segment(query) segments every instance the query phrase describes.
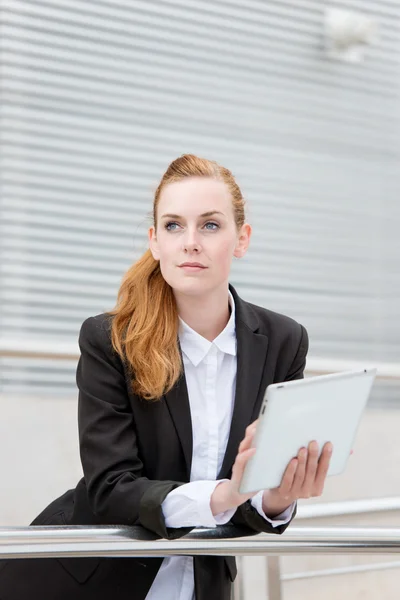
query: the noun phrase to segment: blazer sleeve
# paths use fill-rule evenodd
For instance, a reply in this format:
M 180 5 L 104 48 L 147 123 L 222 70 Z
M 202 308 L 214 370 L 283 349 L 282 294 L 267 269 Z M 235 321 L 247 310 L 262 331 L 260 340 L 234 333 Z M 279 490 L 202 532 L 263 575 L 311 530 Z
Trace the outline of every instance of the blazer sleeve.
M 309 341 L 307 332 L 303 325 L 299 325 L 301 329 L 300 340 L 297 351 L 287 374 L 287 375 L 283 381 L 287 381 L 304 378 L 304 371 L 306 364 L 306 358 L 308 351 L 309 345 Z
M 102 524 L 140 525 L 150 530 L 160 537 L 171 538 L 179 537 L 189 532 L 192 528 L 177 528 L 171 529 L 166 527 L 161 505 L 168 493 L 183 484 L 181 482 L 150 480 L 143 476 L 143 466 L 138 451 L 133 413 L 130 406 L 124 368 L 121 360 L 112 347 L 108 323 L 103 318 L 91 317 L 83 323 L 80 331 L 79 342 L 81 353 L 77 368 L 76 380 L 79 391 L 78 408 L 78 423 L 81 460 L 86 484 L 90 508 Z
M 297 511 L 297 503 L 294 509 L 291 519 L 287 523 L 274 527 L 260 515 L 252 505 L 250 499 L 248 501 L 239 506 L 231 521 L 235 525 L 245 527 L 250 527 L 253 531 L 280 534 L 284 532 L 295 516 Z M 288 381 L 303 378 L 309 344 L 307 330 L 300 324 L 300 331 L 298 335 L 299 341 L 297 346 L 297 350 L 291 363 L 284 381 Z

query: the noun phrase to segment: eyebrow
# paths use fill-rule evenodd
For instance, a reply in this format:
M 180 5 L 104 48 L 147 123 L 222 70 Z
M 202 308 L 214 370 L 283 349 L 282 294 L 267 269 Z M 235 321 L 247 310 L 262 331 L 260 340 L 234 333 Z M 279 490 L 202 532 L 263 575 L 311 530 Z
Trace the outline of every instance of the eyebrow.
M 210 217 L 217 214 L 219 215 L 226 216 L 222 212 L 215 210 L 211 210 L 213 211 L 208 211 L 200 215 L 201 218 Z M 175 214 L 165 214 L 160 218 L 165 218 L 182 219 L 183 217 L 179 215 Z

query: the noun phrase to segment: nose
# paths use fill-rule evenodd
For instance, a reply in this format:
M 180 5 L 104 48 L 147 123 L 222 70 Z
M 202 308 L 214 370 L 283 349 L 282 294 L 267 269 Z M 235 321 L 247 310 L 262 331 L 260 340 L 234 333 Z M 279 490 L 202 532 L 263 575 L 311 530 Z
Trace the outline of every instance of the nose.
M 183 243 L 183 248 L 184 252 L 189 253 L 197 253 L 201 251 L 201 246 L 197 230 L 195 229 L 193 230 L 188 228 L 186 231 L 182 241 Z

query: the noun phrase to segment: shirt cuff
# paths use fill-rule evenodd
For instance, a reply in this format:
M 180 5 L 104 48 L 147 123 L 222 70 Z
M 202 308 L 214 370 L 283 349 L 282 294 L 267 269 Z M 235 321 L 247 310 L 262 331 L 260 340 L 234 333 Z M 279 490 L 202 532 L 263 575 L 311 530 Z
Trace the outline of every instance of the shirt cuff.
M 296 506 L 296 502 L 292 503 L 287 509 L 278 515 L 271 519 L 264 512 L 262 506 L 263 495 L 263 491 L 259 491 L 256 495 L 251 498 L 251 504 L 263 518 L 269 522 L 273 527 L 277 527 L 281 525 L 287 524 L 291 519 Z
M 213 516 L 210 505 L 211 497 L 217 485 L 229 479 L 223 479 L 214 481 L 203 480 L 191 482 L 180 486 L 173 490 L 167 495 L 162 504 L 162 510 L 165 520 L 166 527 L 176 528 L 183 527 L 215 527 L 227 523 L 236 511 L 236 508 Z

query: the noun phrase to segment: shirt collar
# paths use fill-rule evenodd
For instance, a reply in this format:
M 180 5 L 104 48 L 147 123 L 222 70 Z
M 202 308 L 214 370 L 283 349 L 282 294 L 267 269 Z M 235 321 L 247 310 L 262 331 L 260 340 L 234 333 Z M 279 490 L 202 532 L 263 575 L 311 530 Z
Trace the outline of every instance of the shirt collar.
M 179 317 L 179 340 L 181 348 L 184 353 L 194 366 L 197 366 L 205 357 L 214 344 L 222 352 L 235 356 L 236 354 L 236 338 L 235 315 L 235 305 L 234 298 L 229 290 L 229 302 L 231 309 L 231 314 L 228 323 L 221 333 L 211 342 L 196 332 Z

